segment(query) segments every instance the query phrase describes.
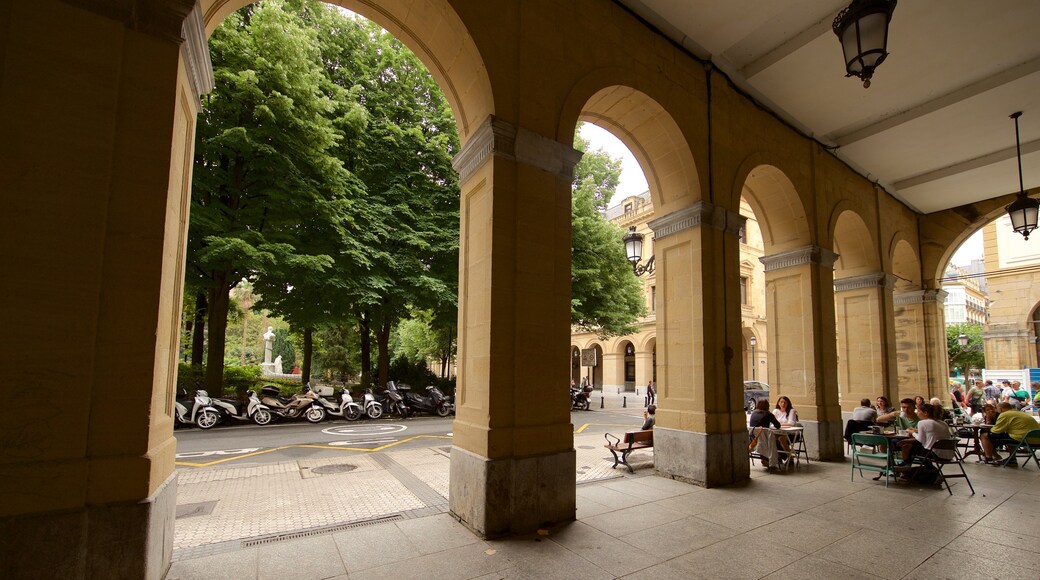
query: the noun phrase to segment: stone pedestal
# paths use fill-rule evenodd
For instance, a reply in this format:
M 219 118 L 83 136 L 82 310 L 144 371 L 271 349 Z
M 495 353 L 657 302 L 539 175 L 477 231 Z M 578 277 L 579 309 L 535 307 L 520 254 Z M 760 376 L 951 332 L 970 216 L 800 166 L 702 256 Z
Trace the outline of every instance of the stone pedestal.
M 575 488 L 576 454 L 573 450 L 541 456 L 492 460 L 453 445 L 451 452 L 449 506 L 454 517 L 484 539 L 531 531 L 575 519 Z
M 654 426 L 655 468 L 660 475 L 708 487 L 714 487 L 744 480 L 749 477 L 750 469 L 748 458 L 748 437 L 746 431 L 731 433 L 699 433 Z

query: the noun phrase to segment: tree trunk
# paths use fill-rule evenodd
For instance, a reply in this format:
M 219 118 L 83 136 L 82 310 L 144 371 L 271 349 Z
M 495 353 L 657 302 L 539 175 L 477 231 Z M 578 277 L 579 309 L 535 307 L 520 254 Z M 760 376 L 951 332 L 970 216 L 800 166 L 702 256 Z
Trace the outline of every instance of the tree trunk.
M 303 330 L 303 348 L 302 375 L 301 379 L 304 385 L 310 381 L 311 367 L 311 361 L 313 342 L 313 329 L 308 327 Z
M 219 397 L 223 395 L 223 375 L 227 319 L 230 302 L 229 292 L 232 286 L 226 281 L 227 271 L 216 271 L 214 277 L 215 286 L 210 290 L 208 305 L 208 323 L 209 327 L 205 388 L 212 397 Z
M 361 382 L 363 387 L 368 387 L 372 386 L 371 366 L 371 332 L 369 318 L 369 312 L 358 313 L 360 346 L 361 370 Z
M 201 366 L 203 361 L 205 342 L 205 330 L 208 307 L 206 292 L 201 290 L 196 296 L 196 308 L 194 316 L 192 335 L 191 358 L 191 366 Z
M 389 379 L 388 375 L 389 371 L 389 341 L 392 325 L 391 320 L 384 320 L 380 326 L 377 335 L 378 357 L 378 366 L 379 384 L 385 386 Z

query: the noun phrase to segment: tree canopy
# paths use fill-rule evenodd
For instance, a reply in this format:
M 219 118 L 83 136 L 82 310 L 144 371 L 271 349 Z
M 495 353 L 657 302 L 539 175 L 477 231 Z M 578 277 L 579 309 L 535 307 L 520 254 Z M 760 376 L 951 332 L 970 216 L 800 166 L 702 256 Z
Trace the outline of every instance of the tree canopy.
M 969 369 L 985 369 L 985 355 L 983 346 L 982 327 L 978 325 L 966 323 L 958 323 L 946 326 L 947 343 L 950 369 L 951 373 L 957 370 L 966 375 Z M 968 337 L 968 345 L 964 347 L 960 346 L 958 338 L 962 333 Z
M 621 241 L 624 232 L 619 227 L 607 221 L 601 213 L 609 204 L 617 186 L 621 170 L 620 160 L 612 158 L 602 150 L 588 151 L 589 144 L 576 133 L 574 148 L 585 152 L 580 162 L 576 165 L 572 195 L 572 282 L 571 321 L 574 326 L 602 337 L 630 334 L 638 330 L 634 323 L 646 313 L 642 284 L 633 272 Z

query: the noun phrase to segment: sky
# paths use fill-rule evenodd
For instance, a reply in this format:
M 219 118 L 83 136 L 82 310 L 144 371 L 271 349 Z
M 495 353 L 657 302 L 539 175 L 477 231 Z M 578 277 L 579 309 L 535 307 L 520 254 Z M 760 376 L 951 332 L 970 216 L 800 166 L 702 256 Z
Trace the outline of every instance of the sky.
M 647 183 L 635 158 L 624 144 L 611 133 L 593 124 L 585 122 L 581 127 L 580 135 L 590 141 L 590 150 L 603 149 L 613 157 L 622 159 L 622 171 L 619 185 L 612 199 L 612 205 L 618 205 L 628 196 L 640 194 L 648 189 Z M 981 229 L 966 240 L 951 259 L 951 263 L 960 266 L 968 265 L 974 259 L 981 259 L 983 255 L 982 233 Z

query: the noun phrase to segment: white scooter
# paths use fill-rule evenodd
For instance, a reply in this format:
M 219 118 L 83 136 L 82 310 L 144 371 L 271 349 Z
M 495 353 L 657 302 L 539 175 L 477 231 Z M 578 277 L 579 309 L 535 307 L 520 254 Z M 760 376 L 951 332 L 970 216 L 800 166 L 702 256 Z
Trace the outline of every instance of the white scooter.
M 222 418 L 233 419 L 241 421 L 251 421 L 258 425 L 267 425 L 272 421 L 273 417 L 268 406 L 263 404 L 252 389 L 246 392 L 248 398 L 247 402 L 225 399 L 212 399 L 212 405 L 222 413 Z
M 365 412 L 358 403 L 353 402 L 353 398 L 350 394 L 349 389 L 345 388 L 341 390 L 340 401 L 338 405 L 333 401 L 320 396 L 317 400 L 325 409 L 329 415 L 342 417 L 350 421 L 356 421 Z
M 209 429 L 217 425 L 220 420 L 220 412 L 213 404 L 206 390 L 197 390 L 193 400 L 175 400 L 176 421 L 180 424 L 188 425 L 193 424 L 202 429 Z
M 371 389 L 366 389 L 363 398 L 363 404 L 362 406 L 366 415 L 372 419 L 377 419 L 381 417 L 383 413 L 382 405 L 377 401 Z

